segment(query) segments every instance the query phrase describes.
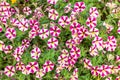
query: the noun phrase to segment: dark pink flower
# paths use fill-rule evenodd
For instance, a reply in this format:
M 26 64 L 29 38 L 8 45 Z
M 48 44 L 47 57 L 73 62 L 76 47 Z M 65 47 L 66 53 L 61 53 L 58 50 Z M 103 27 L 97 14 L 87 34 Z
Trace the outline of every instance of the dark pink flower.
M 75 33 L 80 29 L 81 25 L 79 23 L 75 22 L 73 22 L 70 26 L 70 31 L 73 33 Z
M 39 37 L 42 39 L 44 39 L 48 38 L 49 34 L 49 30 L 47 29 L 42 28 L 39 33 Z
M 13 48 L 13 46 L 9 45 L 5 47 L 4 48 L 3 50 L 5 54 L 11 53 Z
M 40 23 L 36 20 L 31 19 L 29 20 L 30 28 L 39 27 L 40 24 L 38 24 Z
M 56 49 L 58 45 L 58 40 L 55 38 L 53 37 L 48 40 L 47 44 L 49 48 L 52 48 Z
M 26 39 L 23 39 L 22 41 L 22 45 L 23 49 L 27 49 L 30 45 L 30 40 Z
M 117 31 L 120 35 L 120 26 Z
M 25 67 L 24 63 L 22 62 L 18 62 L 16 65 L 16 70 L 23 70 Z
M 0 25 L 0 32 L 4 31 L 3 30 L 3 29 Z
M 76 12 L 80 12 L 84 11 L 86 7 L 84 2 L 76 2 L 74 6 L 74 11 Z
M 7 28 L 6 33 L 5 34 L 8 39 L 13 40 L 15 37 L 16 39 L 16 30 L 13 28 Z
M 57 20 L 58 16 L 59 16 L 57 11 L 54 9 L 50 9 L 49 12 L 48 17 L 53 20 Z
M 99 67 L 97 66 L 93 67 L 95 66 L 91 67 L 91 74 L 94 76 L 98 76 L 99 74 L 99 70 L 98 72 Z
M 23 9 L 23 13 L 27 15 L 29 15 L 33 12 L 32 11 L 29 7 L 24 7 Z
M 54 37 L 58 37 L 61 31 L 59 27 L 58 26 L 54 26 L 52 27 L 51 25 L 50 30 L 50 35 Z
M 8 76 L 9 77 L 13 76 L 15 74 L 15 70 L 14 66 L 6 66 L 4 72 L 4 74 Z

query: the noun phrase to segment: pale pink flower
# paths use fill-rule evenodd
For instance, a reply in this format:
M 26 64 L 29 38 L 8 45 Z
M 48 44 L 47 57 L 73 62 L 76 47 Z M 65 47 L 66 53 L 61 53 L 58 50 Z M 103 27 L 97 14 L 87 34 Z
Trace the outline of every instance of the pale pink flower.
M 47 29 L 42 28 L 39 33 L 39 37 L 42 39 L 44 39 L 48 38 L 49 34 L 49 30 Z
M 52 48 L 56 49 L 58 45 L 58 40 L 55 38 L 53 37 L 48 40 L 47 44 L 49 48 Z
M 31 57 L 34 59 L 38 59 L 41 53 L 41 50 L 37 47 L 35 47 L 31 52 Z
M 13 28 L 7 28 L 6 33 L 5 34 L 8 39 L 13 40 L 15 37 L 16 39 L 16 30 Z
M 97 66 L 93 67 L 95 66 L 91 67 L 91 74 L 94 76 L 98 76 L 99 74 L 99 70 L 98 72 L 99 67 Z
M 50 30 L 50 35 L 54 37 L 58 37 L 61 31 L 59 27 L 58 26 L 54 26 L 52 27 L 51 25 Z
M 14 66 L 6 66 L 4 72 L 4 74 L 8 76 L 9 77 L 13 76 L 15 74 L 15 70 Z
M 20 71 L 24 69 L 25 67 L 24 63 L 22 62 L 18 62 L 16 65 L 16 70 L 20 70 Z
M 29 15 L 33 12 L 32 11 L 29 7 L 24 7 L 23 9 L 23 13 L 27 15 Z
M 74 46 L 73 46 L 70 51 L 70 56 L 74 57 L 73 56 L 75 57 L 73 58 L 77 58 L 76 59 L 80 57 L 80 53 L 81 53 L 79 48 Z
M 96 7 L 91 7 L 89 11 L 90 16 L 92 17 L 96 17 L 97 18 L 99 14 L 99 13 Z
M 58 12 L 54 9 L 50 9 L 49 12 L 48 17 L 53 20 L 57 20 L 57 19 L 59 16 Z
M 84 2 L 76 2 L 74 6 L 74 11 L 76 12 L 80 12 L 84 11 L 86 7 Z
M 84 67 L 88 69 L 91 69 L 92 65 L 91 61 L 89 59 L 85 58 L 83 59 L 84 65 Z
M 89 35 L 91 38 L 99 35 L 99 29 L 95 28 L 91 28 L 89 31 Z

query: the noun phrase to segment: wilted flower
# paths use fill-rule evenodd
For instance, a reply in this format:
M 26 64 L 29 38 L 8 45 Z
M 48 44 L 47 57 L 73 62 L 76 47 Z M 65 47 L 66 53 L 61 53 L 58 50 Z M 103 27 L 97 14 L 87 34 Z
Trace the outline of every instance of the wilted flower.
M 16 30 L 13 28 L 7 28 L 6 33 L 5 34 L 8 39 L 13 40 L 15 37 L 16 39 Z
M 114 55 L 110 54 L 107 55 L 108 61 L 113 60 L 114 60 Z
M 58 26 L 54 26 L 52 27 L 51 25 L 50 30 L 50 35 L 54 37 L 58 37 L 61 31 L 59 27 Z
M 4 72 L 4 74 L 8 76 L 9 77 L 13 76 L 15 74 L 15 70 L 14 66 L 6 66 Z
M 54 9 L 50 9 L 49 12 L 48 17 L 53 20 L 57 20 L 58 16 L 59 16 L 57 11 Z
M 71 24 L 78 21 L 77 20 L 77 19 L 75 15 L 70 15 L 70 22 Z
M 71 3 L 69 3 L 66 7 L 65 5 L 64 12 L 66 13 L 70 12 L 72 10 L 71 5 Z
M 52 48 L 56 49 L 58 45 L 58 40 L 55 38 L 53 37 L 48 40 L 47 44 L 49 48 Z
M 76 2 L 74 6 L 74 11 L 76 12 L 80 12 L 84 11 L 86 7 L 84 2 Z
M 103 24 L 107 29 L 107 33 L 109 33 L 115 28 L 113 26 L 108 24 L 104 22 Z

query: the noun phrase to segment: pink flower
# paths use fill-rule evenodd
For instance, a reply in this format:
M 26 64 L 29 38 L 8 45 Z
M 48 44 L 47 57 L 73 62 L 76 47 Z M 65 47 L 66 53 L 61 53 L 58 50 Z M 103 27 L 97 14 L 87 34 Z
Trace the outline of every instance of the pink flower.
M 0 17 L 0 22 L 5 25 L 6 25 L 7 21 L 7 18 L 5 17 Z
M 13 26 L 18 26 L 19 25 L 19 21 L 17 19 L 13 18 L 11 18 L 10 21 Z
M 23 13 L 27 15 L 29 15 L 33 12 L 32 11 L 29 7 L 24 7 L 23 9 Z
M 5 47 L 4 46 L 3 52 L 4 50 L 5 54 L 11 53 L 13 48 L 13 46 L 9 45 Z
M 78 80 L 78 68 L 75 68 L 72 75 L 71 74 L 70 80 Z
M 52 48 L 56 49 L 58 45 L 58 40 L 55 38 L 53 37 L 48 40 L 47 44 L 49 48 Z
M 91 61 L 88 59 L 84 58 L 83 63 L 84 61 L 84 67 L 88 69 L 91 69 L 92 65 Z
M 115 51 L 115 50 L 117 46 L 117 41 L 114 36 L 108 36 L 108 38 L 106 42 L 106 45 L 105 46 L 107 51 Z
M 42 39 L 48 38 L 49 34 L 49 30 L 47 29 L 42 28 L 39 33 L 39 37 Z
M 88 17 L 87 22 L 86 20 L 86 25 L 91 28 L 95 28 L 97 24 L 97 19 L 94 17 Z
M 120 76 L 116 77 L 116 79 L 114 80 L 120 80 Z
M 22 74 L 29 75 L 27 74 L 31 74 L 30 73 L 26 66 L 24 68 L 23 66 L 22 73 Z
M 3 29 L 0 25 L 0 32 L 4 31 L 3 30 Z
M 112 80 L 112 77 L 109 77 L 104 80 Z
M 75 41 L 72 39 L 70 39 L 66 41 L 66 47 L 69 48 L 73 48 L 71 47 L 75 46 Z
M 57 60 L 60 65 L 62 65 L 66 64 L 66 63 L 68 60 L 68 56 L 64 56 L 61 54 L 58 58 L 58 60 Z
M 42 79 L 42 78 L 45 74 L 44 70 L 42 69 L 41 69 L 37 71 L 36 74 L 36 78 Z
M 103 77 L 108 76 L 111 72 L 111 68 L 107 65 L 103 65 L 98 69 L 100 70 L 98 70 L 101 77 Z
M 93 67 L 91 67 L 91 74 L 94 76 L 98 76 L 99 74 L 99 70 L 98 72 L 99 67 L 97 66 Z
M 73 46 L 70 51 L 70 56 L 73 56 L 71 57 L 75 56 L 73 57 L 77 59 L 80 57 L 80 49 L 74 46 Z
M 98 54 L 98 49 L 97 51 L 96 46 L 91 46 L 89 50 L 90 55 L 93 56 L 97 56 Z
M 57 11 L 55 9 L 51 9 L 50 8 L 48 17 L 53 20 L 57 20 L 58 16 L 59 16 Z
M 39 67 L 38 62 L 30 62 L 26 67 L 26 69 L 30 72 L 28 73 L 32 73 L 32 74 L 39 70 Z
M 95 28 L 91 28 L 89 31 L 89 33 L 90 37 L 94 37 L 99 35 L 99 29 Z
M 120 19 L 118 22 L 118 27 L 120 27 Z
M 54 64 L 50 61 L 49 60 L 47 61 L 43 64 L 43 70 L 46 72 L 44 73 L 52 71 L 54 68 Z
M 58 0 L 48 0 L 46 1 L 50 4 L 54 4 L 55 5 L 56 4 Z
M 38 24 L 40 23 L 36 20 L 31 19 L 29 20 L 30 28 L 39 27 L 40 24 Z
M 38 59 L 41 53 L 41 50 L 37 47 L 35 47 L 31 52 L 31 57 L 34 59 Z
M 66 7 L 65 5 L 64 11 L 65 13 L 69 13 L 72 9 L 71 7 L 71 3 L 69 3 Z
M 16 65 L 16 70 L 20 70 L 20 71 L 24 69 L 25 67 L 24 63 L 22 62 L 18 62 Z
M 15 70 L 14 66 L 6 66 L 4 72 L 4 74 L 8 76 L 9 77 L 13 76 L 15 74 Z
M 34 10 L 33 18 L 34 17 L 39 20 L 40 18 L 44 17 L 44 15 L 41 11 L 41 7 L 42 6 L 38 7 Z
M 76 2 L 74 6 L 74 11 L 76 12 L 80 12 L 84 11 L 86 7 L 84 2 Z
M 109 66 L 111 69 L 111 74 L 117 74 L 119 71 L 118 66 L 111 65 Z
M 116 55 L 116 61 L 119 62 L 120 62 L 120 56 L 118 55 Z
M 66 67 L 63 65 L 58 65 L 56 68 L 56 73 L 58 74 Z M 57 77 L 57 76 L 56 75 L 56 77 Z
M 64 49 L 61 51 L 61 56 L 65 57 L 66 55 L 68 58 L 69 54 L 68 50 Z
M 54 26 L 52 27 L 51 25 L 50 30 L 50 35 L 54 37 L 58 37 L 61 31 L 59 27 L 58 29 L 58 26 Z
M 30 45 L 30 40 L 26 39 L 23 39 L 22 41 L 22 45 L 23 49 L 27 49 Z
M 28 30 L 29 26 L 28 22 L 29 23 L 30 22 L 26 19 L 22 18 L 20 21 L 18 26 L 19 30 L 23 31 L 23 32 Z
M 76 57 L 76 55 L 71 56 L 71 54 L 68 58 L 68 64 L 66 61 L 66 65 L 70 66 L 74 66 L 77 61 L 78 57 Z
M 0 51 L 4 51 L 3 50 L 5 46 L 4 42 L 0 40 Z
M 4 9 L 2 10 L 9 10 L 10 8 L 10 4 L 4 1 L 2 2 L 0 2 L 0 7 Z
M 119 35 L 120 33 L 120 26 L 117 31 L 118 33 Z
M 70 31 L 74 34 L 75 33 L 80 29 L 81 25 L 79 23 L 75 22 L 73 22 L 70 26 Z
M 97 18 L 99 14 L 99 13 L 96 7 L 91 7 L 89 11 L 90 16 L 92 17 L 96 17 Z
M 16 30 L 13 28 L 7 28 L 6 33 L 5 34 L 8 39 L 13 40 L 15 37 L 16 39 Z
M 58 24 L 64 28 L 68 25 L 70 24 L 70 18 L 69 20 L 68 16 L 61 16 L 58 21 Z

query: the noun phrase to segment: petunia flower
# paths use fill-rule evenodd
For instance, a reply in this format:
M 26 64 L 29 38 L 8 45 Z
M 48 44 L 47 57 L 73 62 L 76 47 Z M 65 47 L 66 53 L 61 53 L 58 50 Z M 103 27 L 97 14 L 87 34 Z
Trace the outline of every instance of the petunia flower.
M 55 5 L 56 4 L 58 0 L 48 0 L 46 1 L 50 4 L 54 4 Z
M 78 57 L 74 56 L 76 55 L 71 56 L 71 54 L 68 58 L 68 65 L 66 61 L 66 65 L 73 67 L 77 61 Z
M 61 65 L 64 65 L 68 60 L 68 56 L 66 56 L 60 55 L 58 58 L 57 62 Z
M 15 74 L 15 70 L 14 66 L 6 66 L 4 70 L 4 74 L 8 76 L 9 77 L 13 76 Z
M 25 64 L 22 62 L 18 62 L 16 65 L 16 70 L 20 70 L 20 71 L 24 69 L 25 68 Z
M 66 67 L 63 65 L 58 65 L 56 68 L 56 73 L 58 74 Z M 57 76 L 56 75 L 56 77 L 57 77 Z
M 36 78 L 42 79 L 42 78 L 45 74 L 44 70 L 43 69 L 39 69 L 36 73 Z
M 61 16 L 58 21 L 58 24 L 64 28 L 68 25 L 70 24 L 70 18 L 69 20 L 68 16 Z
M 88 69 L 91 69 L 92 65 L 91 61 L 88 59 L 84 58 L 83 61 L 84 63 L 84 67 Z
M 120 33 L 120 26 L 117 31 L 118 33 L 119 35 Z
M 73 56 L 75 57 L 73 58 L 77 58 L 76 59 L 80 57 L 80 53 L 81 53 L 79 48 L 74 46 L 73 46 L 70 51 L 70 56 L 74 57 Z
M 107 51 L 115 51 L 115 50 L 117 46 L 117 41 L 114 36 L 108 36 L 108 38 L 106 42 L 106 45 L 105 46 Z
M 120 76 L 116 77 L 116 79 L 114 80 L 120 80 Z
M 2 2 L 0 2 L 0 7 L 4 9 L 2 10 L 9 10 L 10 8 L 10 4 L 4 1 Z
M 107 31 L 107 33 L 109 33 L 115 28 L 113 26 L 109 24 L 104 22 L 103 25 L 104 26 L 106 27 Z
M 28 73 L 32 73 L 32 74 L 39 70 L 39 67 L 38 62 L 29 62 L 28 66 L 27 64 L 26 67 L 26 69 L 30 72 Z
M 84 11 L 86 7 L 84 2 L 76 2 L 74 6 L 74 11 L 76 12 L 80 12 Z
M 51 25 L 50 30 L 50 35 L 54 37 L 58 37 L 61 31 L 59 27 L 58 26 L 54 26 L 52 27 Z
M 103 77 L 107 76 L 111 73 L 111 69 L 110 66 L 106 65 L 102 65 L 99 69 L 100 70 L 98 70 L 101 77 Z
M 64 11 L 65 13 L 69 13 L 72 9 L 71 7 L 71 3 L 69 3 L 69 4 L 65 6 Z
M 99 29 L 95 28 L 91 28 L 89 31 L 89 35 L 91 38 L 99 35 Z
M 3 50 L 5 46 L 4 42 L 0 40 L 0 51 L 4 51 Z
M 15 37 L 16 39 L 16 30 L 13 28 L 7 28 L 6 33 L 5 34 L 8 39 L 13 40 Z
M 80 29 L 81 25 L 79 23 L 75 22 L 73 22 L 70 26 L 70 31 L 74 34 L 75 33 Z
M 45 72 L 46 73 L 52 71 L 54 68 L 54 63 L 53 63 L 49 60 L 47 60 L 43 65 L 43 69 Z
M 69 54 L 68 50 L 64 49 L 63 50 L 62 48 L 61 53 L 60 55 L 64 57 L 67 56 L 68 58 Z
M 29 26 L 29 21 L 27 19 L 23 18 L 22 19 L 21 18 L 18 26 L 19 30 L 23 31 L 23 32 L 28 30 Z
M 92 66 L 91 69 L 91 74 L 94 76 L 98 76 L 99 74 L 99 70 L 98 72 L 99 67 L 97 66 Z
M 54 9 L 50 9 L 49 12 L 48 17 L 53 20 L 57 20 L 57 19 L 59 16 L 58 12 Z
M 31 74 L 30 73 L 26 66 L 24 68 L 23 66 L 22 73 L 22 74 L 29 75 L 27 74 Z
M 96 7 L 91 7 L 89 11 L 90 16 L 92 17 L 96 17 L 96 19 L 99 15 L 99 13 Z
M 42 39 L 44 39 L 48 38 L 49 34 L 49 30 L 47 29 L 42 28 L 39 33 L 39 37 Z
M 31 52 L 31 57 L 34 59 L 38 59 L 41 53 L 41 50 L 37 47 L 35 47 Z
M 47 44 L 49 48 L 52 48 L 56 49 L 58 45 L 58 40 L 55 38 L 53 37 L 48 40 Z
M 66 47 L 69 48 L 73 48 L 71 47 L 75 46 L 75 41 L 72 39 L 70 39 L 66 41 Z
M 94 17 L 88 17 L 87 22 L 86 20 L 86 25 L 91 28 L 95 28 L 97 24 L 97 19 Z
M 0 34 L 3 30 L 3 29 L 0 25 Z
M 11 53 L 13 48 L 13 46 L 9 45 L 7 46 L 5 46 L 3 50 L 5 54 Z
M 89 50 L 90 55 L 93 56 L 97 56 L 98 54 L 98 49 L 97 51 L 96 46 L 91 46 Z
M 0 17 L 0 22 L 5 25 L 7 25 L 7 18 L 5 17 Z
M 111 65 L 109 66 L 111 70 L 111 74 L 117 74 L 119 70 L 118 67 L 118 66 Z
M 29 15 L 33 12 L 32 11 L 29 7 L 24 7 L 23 9 L 23 13 L 27 15 Z
M 27 49 L 30 45 L 30 40 L 26 39 L 23 39 L 22 42 L 22 47 L 23 49 Z
M 39 27 L 40 24 L 38 24 L 40 23 L 36 20 L 31 19 L 29 20 L 30 28 Z
M 75 68 L 72 75 L 71 74 L 70 80 L 78 80 L 78 68 Z
M 14 18 L 10 18 L 11 25 L 15 26 L 15 27 L 19 25 L 19 21 L 18 20 Z

